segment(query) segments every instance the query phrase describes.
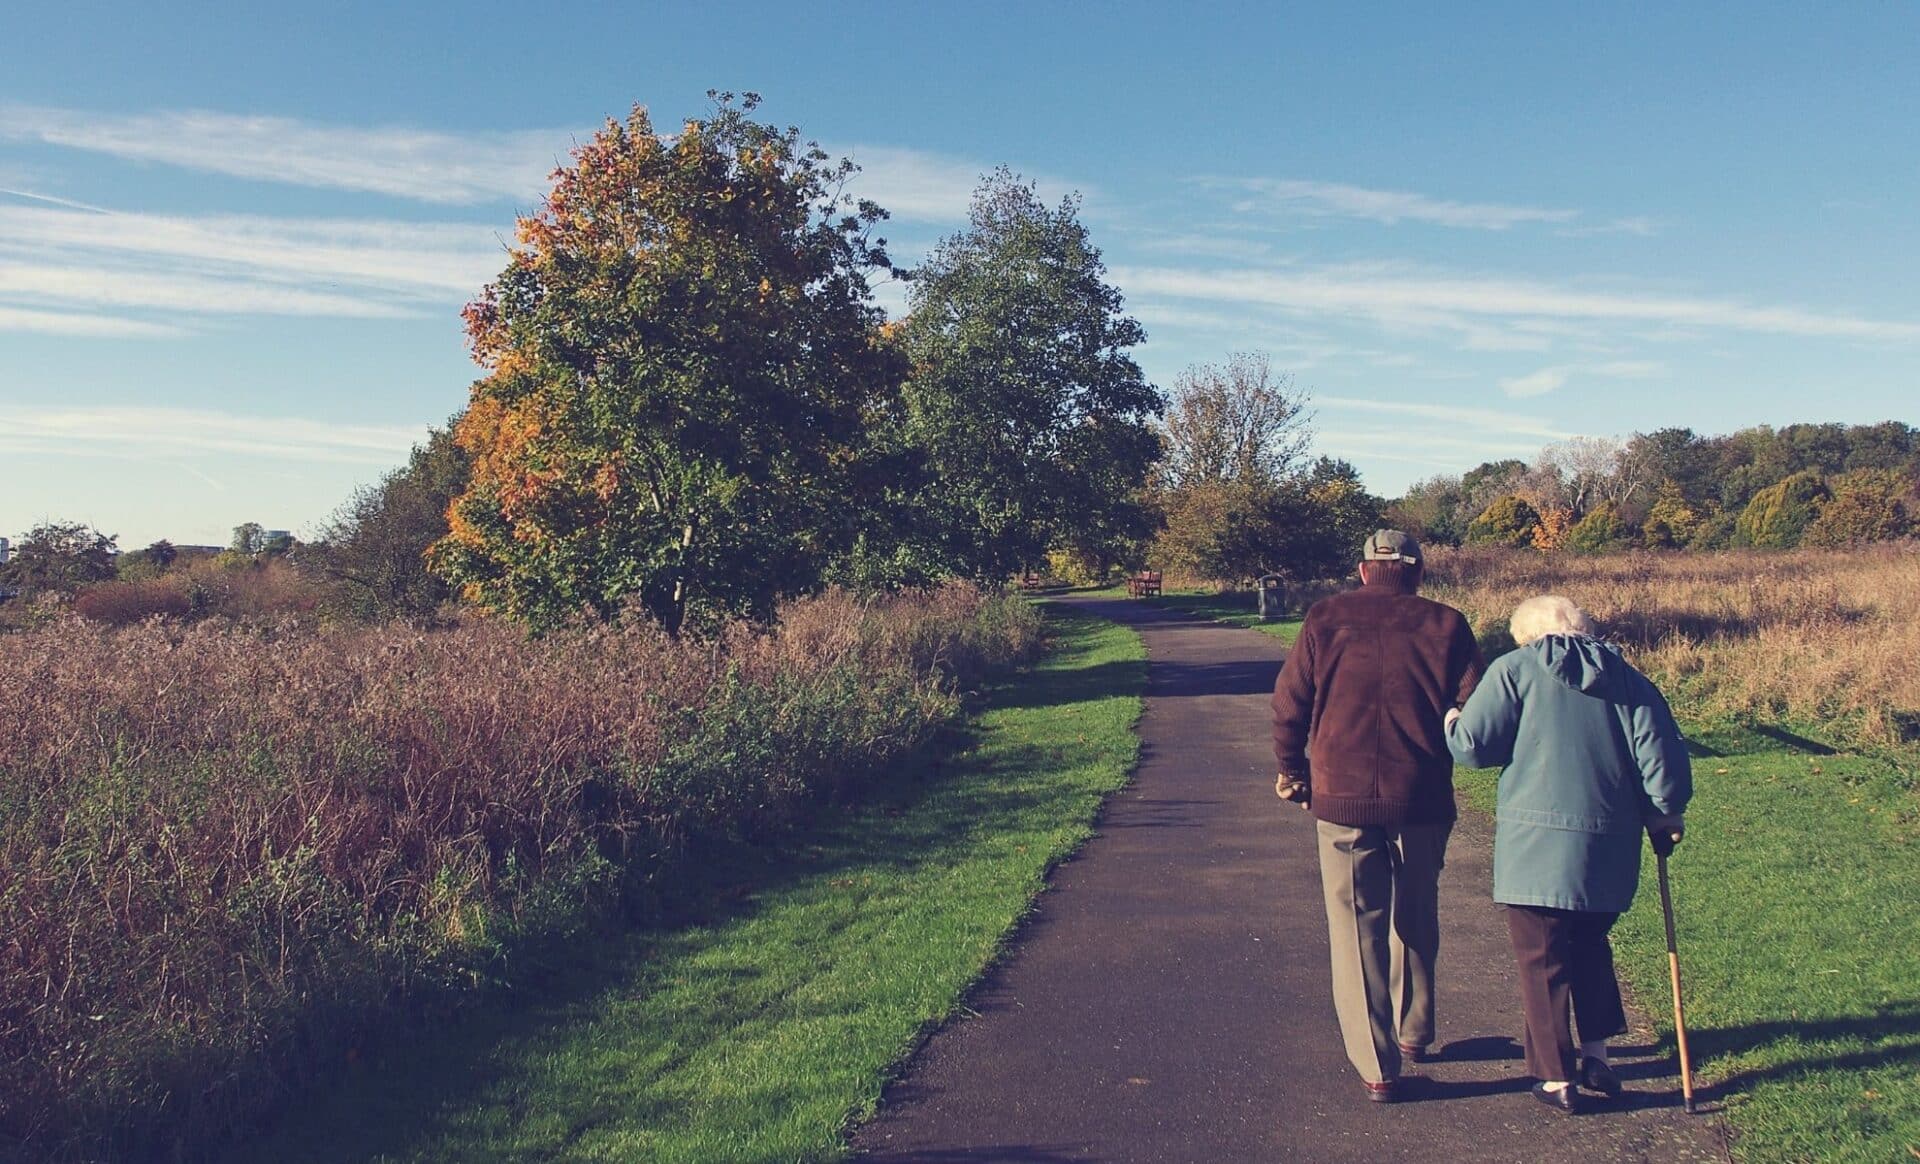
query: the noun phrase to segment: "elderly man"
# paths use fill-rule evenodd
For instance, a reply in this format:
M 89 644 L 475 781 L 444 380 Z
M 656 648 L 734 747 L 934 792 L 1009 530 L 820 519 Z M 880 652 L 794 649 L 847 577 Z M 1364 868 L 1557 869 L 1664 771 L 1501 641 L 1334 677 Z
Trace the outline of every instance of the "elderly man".
M 1424 568 L 1418 543 L 1400 530 L 1378 530 L 1363 544 L 1359 589 L 1323 600 L 1311 607 L 1275 686 L 1272 705 L 1279 794 L 1314 813 L 1330 941 L 1334 1003 L 1347 1054 L 1374 1102 L 1392 1102 L 1403 1061 L 1422 1061 L 1435 1037 L 1434 976 L 1438 947 L 1438 879 L 1456 812 L 1443 716 L 1468 700 L 1485 666 L 1468 622 L 1457 609 L 1417 596 Z

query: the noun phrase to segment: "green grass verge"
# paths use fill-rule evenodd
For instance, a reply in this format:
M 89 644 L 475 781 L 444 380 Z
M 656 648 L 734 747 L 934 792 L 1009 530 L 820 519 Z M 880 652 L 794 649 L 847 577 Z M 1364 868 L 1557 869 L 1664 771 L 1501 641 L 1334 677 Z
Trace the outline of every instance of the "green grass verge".
M 1736 1158 L 1747 1162 L 1910 1160 L 1920 1156 L 1920 803 L 1915 794 L 1915 758 L 1830 754 L 1807 738 L 1778 730 L 1717 728 L 1699 733 L 1688 835 L 1670 862 L 1689 1036 L 1697 1076 L 1726 1107 Z M 1617 963 L 1626 982 L 1671 1048 L 1670 986 L 1653 857 L 1647 853 L 1638 900 L 1616 929 Z M 1471 802 L 1490 812 L 1494 805 L 1496 772 L 1460 773 Z
M 234 1158 L 286 1161 L 506 1161 L 511 1160 L 788 1161 L 838 1158 L 848 1128 L 874 1113 L 885 1077 L 956 1007 L 1041 889 L 1047 872 L 1088 838 L 1097 808 L 1125 782 L 1135 760 L 1145 662 L 1138 636 L 1111 624 L 1063 612 L 1050 615 L 1058 646 L 1036 669 L 999 682 L 966 747 L 883 803 L 830 815 L 779 853 L 736 851 L 715 863 L 698 923 L 599 942 L 544 989 L 377 1055 Z

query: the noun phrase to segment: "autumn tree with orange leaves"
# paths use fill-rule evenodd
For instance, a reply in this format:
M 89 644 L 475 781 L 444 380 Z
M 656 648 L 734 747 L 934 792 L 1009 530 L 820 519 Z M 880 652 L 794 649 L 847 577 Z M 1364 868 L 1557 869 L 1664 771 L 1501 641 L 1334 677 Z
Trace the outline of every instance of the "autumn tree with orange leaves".
M 832 562 L 861 538 L 865 495 L 882 488 L 888 472 L 867 436 L 896 408 L 905 364 L 870 297 L 868 274 L 890 269 L 882 240 L 871 236 L 884 211 L 841 194 L 853 165 L 749 116 L 759 98 L 714 93 L 715 112 L 663 138 L 641 108 L 579 147 L 538 211 L 522 219 L 507 267 L 464 312 L 473 355 L 486 370 L 454 435 L 472 461 L 471 484 L 450 508 L 450 533 L 431 551 L 434 564 L 472 602 L 540 627 L 587 608 L 609 615 L 635 602 L 670 628 L 736 614 L 765 615 L 779 598 L 812 589 Z

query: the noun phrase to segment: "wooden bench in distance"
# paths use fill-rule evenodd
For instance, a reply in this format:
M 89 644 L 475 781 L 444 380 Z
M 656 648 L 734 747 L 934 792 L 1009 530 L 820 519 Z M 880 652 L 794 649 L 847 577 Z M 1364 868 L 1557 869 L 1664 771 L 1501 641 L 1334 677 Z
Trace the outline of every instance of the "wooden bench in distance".
M 1127 583 L 1130 597 L 1158 596 L 1162 593 L 1162 574 L 1158 571 L 1139 571 L 1129 576 Z

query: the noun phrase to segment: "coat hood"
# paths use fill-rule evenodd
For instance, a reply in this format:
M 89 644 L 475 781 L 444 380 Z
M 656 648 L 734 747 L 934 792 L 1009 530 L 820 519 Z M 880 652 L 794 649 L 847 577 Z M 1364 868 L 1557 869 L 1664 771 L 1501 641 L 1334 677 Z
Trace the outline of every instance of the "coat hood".
M 1544 669 L 1558 681 L 1581 692 L 1604 697 L 1616 692 L 1626 670 L 1625 661 L 1614 646 L 1584 635 L 1547 635 L 1522 649 L 1532 651 Z

